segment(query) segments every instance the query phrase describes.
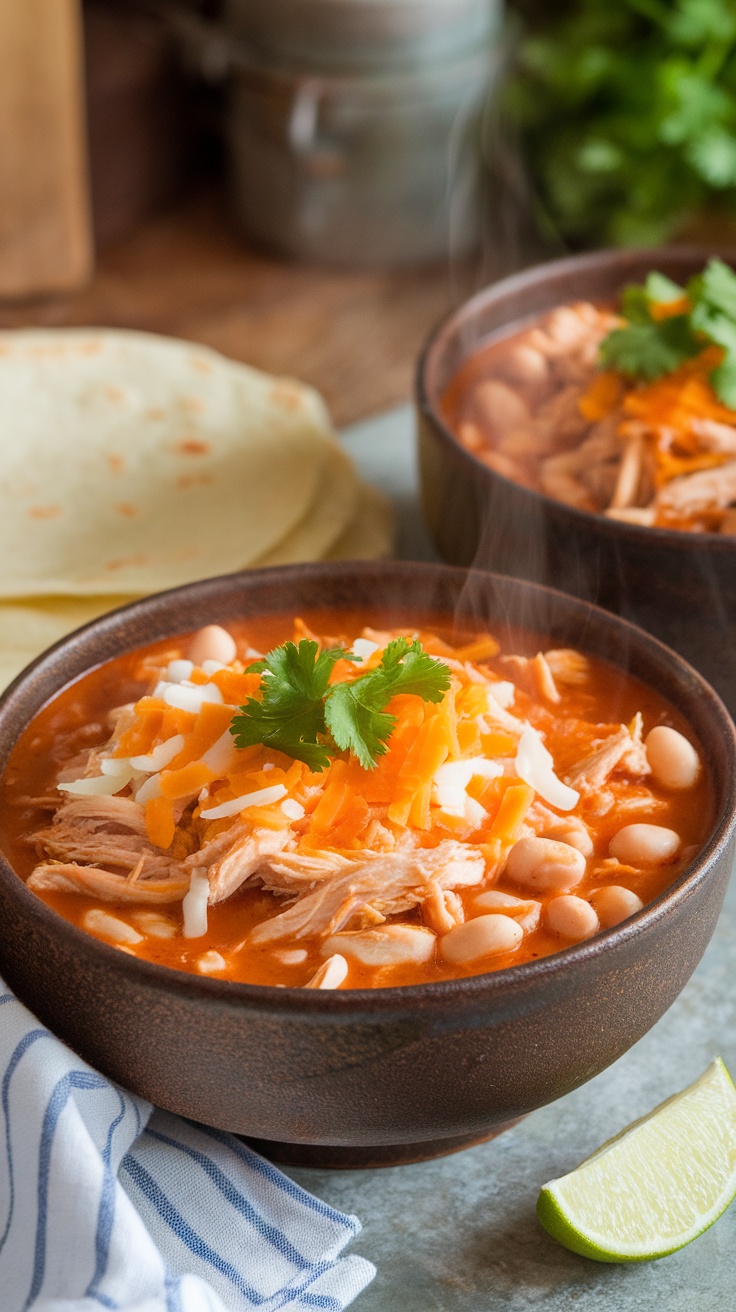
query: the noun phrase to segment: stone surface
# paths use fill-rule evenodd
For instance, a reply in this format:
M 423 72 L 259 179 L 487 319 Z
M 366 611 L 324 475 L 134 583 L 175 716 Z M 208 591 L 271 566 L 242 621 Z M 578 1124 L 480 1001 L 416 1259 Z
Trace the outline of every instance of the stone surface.
M 695 1079 L 718 1053 L 736 1074 L 736 887 L 733 882 L 715 935 L 699 968 L 677 1002 L 649 1034 L 608 1070 L 571 1095 L 538 1111 L 496 1140 L 455 1155 L 414 1166 L 359 1172 L 290 1170 L 293 1177 L 324 1200 L 361 1218 L 364 1228 L 353 1248 L 376 1263 L 379 1274 L 355 1305 L 362 1312 L 567 1312 L 594 1307 L 604 1312 L 730 1312 L 736 1304 L 736 1205 L 707 1233 L 679 1253 L 658 1262 L 626 1266 L 601 1265 L 569 1253 L 549 1238 L 536 1221 L 534 1209 L 540 1185 L 571 1169 L 616 1132 Z M 411 415 L 406 408 L 348 431 L 345 441 L 365 474 L 397 498 L 401 515 L 401 553 L 424 559 L 431 550 L 414 515 Z
M 327 1202 L 359 1216 L 365 1228 L 353 1248 L 375 1262 L 379 1274 L 355 1305 L 363 1312 L 517 1312 L 543 1308 L 545 1312 L 566 1312 L 593 1307 L 611 1312 L 730 1312 L 736 1303 L 736 1207 L 732 1207 L 708 1232 L 682 1251 L 658 1262 L 626 1266 L 601 1265 L 570 1253 L 550 1239 L 536 1221 L 534 1209 L 539 1186 L 574 1167 L 613 1134 L 695 1079 L 716 1054 L 736 1073 L 736 991 L 732 985 L 736 955 L 736 884 L 732 883 L 716 934 L 699 968 L 677 1002 L 647 1036 L 603 1074 L 564 1099 L 538 1111 L 498 1139 L 449 1157 L 418 1165 L 361 1172 L 291 1171 L 295 1179 Z

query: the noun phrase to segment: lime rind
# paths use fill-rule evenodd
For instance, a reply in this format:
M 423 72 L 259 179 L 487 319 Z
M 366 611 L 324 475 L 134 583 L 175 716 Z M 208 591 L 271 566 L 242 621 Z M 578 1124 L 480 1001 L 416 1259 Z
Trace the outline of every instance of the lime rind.
M 736 1196 L 736 1089 L 723 1062 L 718 1057 L 696 1082 L 606 1143 L 574 1171 L 543 1186 L 536 1210 L 543 1227 L 566 1248 L 594 1260 L 619 1263 L 650 1260 L 668 1255 L 690 1243 L 714 1223 Z

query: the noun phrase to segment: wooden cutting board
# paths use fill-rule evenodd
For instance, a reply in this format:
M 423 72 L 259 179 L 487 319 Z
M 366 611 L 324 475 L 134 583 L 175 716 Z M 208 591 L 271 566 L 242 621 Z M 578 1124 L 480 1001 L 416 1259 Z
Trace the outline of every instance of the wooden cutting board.
M 77 288 L 90 276 L 93 260 L 90 226 L 84 117 L 81 0 L 0 0 L 0 295 L 2 299 Z

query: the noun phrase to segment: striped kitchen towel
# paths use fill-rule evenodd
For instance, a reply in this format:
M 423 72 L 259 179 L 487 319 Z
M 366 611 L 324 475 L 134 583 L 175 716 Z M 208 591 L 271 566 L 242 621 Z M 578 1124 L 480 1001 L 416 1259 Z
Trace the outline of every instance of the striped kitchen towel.
M 266 1312 L 312 1309 L 341 1312 L 376 1274 L 373 1265 L 357 1255 L 340 1257 L 343 1248 L 361 1229 L 357 1218 L 339 1213 L 302 1189 L 235 1138 L 167 1114 L 108 1082 L 44 1029 L 0 981 L 0 1312 L 99 1312 L 100 1308 L 132 1312 Z

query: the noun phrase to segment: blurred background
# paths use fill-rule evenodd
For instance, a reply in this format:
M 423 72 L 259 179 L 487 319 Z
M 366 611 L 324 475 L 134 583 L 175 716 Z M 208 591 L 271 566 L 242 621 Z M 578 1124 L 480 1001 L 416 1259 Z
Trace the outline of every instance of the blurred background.
M 414 356 L 432 322 L 469 292 L 506 272 L 569 250 L 697 239 L 728 241 L 736 231 L 736 0 L 497 0 L 85 0 L 6 0 L 0 31 L 0 325 L 102 323 L 189 336 L 263 368 L 297 374 L 322 388 L 339 423 L 373 413 L 407 396 Z

